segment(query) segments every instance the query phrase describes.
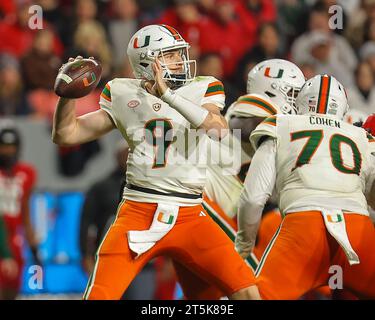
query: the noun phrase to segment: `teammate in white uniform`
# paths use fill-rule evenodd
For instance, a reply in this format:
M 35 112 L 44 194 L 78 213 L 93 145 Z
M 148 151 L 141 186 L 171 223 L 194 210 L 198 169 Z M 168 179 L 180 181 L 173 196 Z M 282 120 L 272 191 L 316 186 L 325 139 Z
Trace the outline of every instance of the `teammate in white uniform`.
M 235 238 L 237 226 L 235 222 L 231 221 L 237 213 L 237 206 L 243 187 L 242 183 L 252 156 L 254 152 L 250 144 L 250 135 L 254 128 L 265 118 L 280 113 L 295 113 L 295 98 L 305 81 L 302 71 L 294 64 L 288 61 L 280 59 L 270 59 L 258 64 L 248 73 L 247 94 L 240 97 L 229 108 L 225 117 L 232 129 L 240 129 L 241 135 L 227 135 L 221 142 L 221 151 L 225 153 L 225 147 L 229 150 L 229 154 L 237 156 L 232 166 L 212 165 L 208 166 L 204 200 L 203 205 L 212 218 L 218 223 L 231 239 Z M 258 262 L 257 257 L 252 254 L 247 259 L 247 263 L 255 270 Z M 234 142 L 234 147 L 239 146 L 241 150 L 235 149 L 230 150 L 229 145 L 231 138 Z
M 241 170 L 240 174 L 245 175 L 247 171 L 247 167 L 254 152 L 251 147 L 249 139 L 251 133 L 260 122 L 267 117 L 273 115 L 280 113 L 295 113 L 294 107 L 295 99 L 305 80 L 302 71 L 294 64 L 288 61 L 280 59 L 272 59 L 261 62 L 251 69 L 248 75 L 247 90 L 247 94 L 240 97 L 229 108 L 225 116 L 231 129 L 241 129 L 240 139 L 241 151 L 241 160 L 237 162 L 231 167 L 232 171 Z M 215 166 L 209 166 L 208 171 L 208 180 L 205 187 L 205 191 L 209 198 L 223 208 L 225 213 L 231 217 L 235 216 L 237 207 L 237 201 L 242 190 L 242 186 L 236 178 L 227 172 L 219 165 Z M 227 144 L 234 136 L 228 136 L 223 139 L 222 144 Z M 235 134 L 234 139 L 238 139 Z
M 204 156 L 207 135 L 219 138 L 225 136 L 226 120 L 219 114 L 224 102 L 224 91 L 221 83 L 211 77 L 194 77 L 192 66 L 196 62 L 189 59 L 188 52 L 189 45 L 174 28 L 164 25 L 150 25 L 139 30 L 130 40 L 127 51 L 136 79 L 113 79 L 103 90 L 100 102 L 101 109 L 77 118 L 75 114 L 75 101 L 60 98 L 54 115 L 53 140 L 57 144 L 74 145 L 96 139 L 115 128 L 120 131 L 130 146 L 127 170 L 127 185 L 114 222 L 109 229 L 98 249 L 95 267 L 85 292 L 84 299 L 119 299 L 137 274 L 149 260 L 159 255 L 167 255 L 187 269 L 223 291 L 230 299 L 259 298 L 254 276 L 233 247 L 232 243 L 222 231 L 207 215 L 201 205 L 203 188 L 205 183 L 205 167 L 204 160 L 198 164 L 185 157 L 195 153 Z M 195 133 L 196 128 L 201 129 L 201 139 L 189 140 L 190 135 Z M 185 145 L 181 140 L 188 140 Z
M 251 163 L 245 182 L 245 188 L 242 194 L 238 217 L 239 231 L 236 240 L 236 249 L 243 256 L 247 256 L 252 250 L 263 207 L 275 185 L 278 196 L 279 207 L 284 217 L 281 225 L 265 252 L 257 269 L 257 283 L 263 299 L 296 299 L 310 290 L 327 284 L 329 279 L 329 269 L 333 264 L 343 267 L 343 279 L 344 287 L 351 290 L 359 297 L 375 297 L 375 257 L 371 251 L 375 244 L 375 231 L 368 216 L 366 196 L 374 180 L 374 140 L 364 129 L 345 123 L 343 118 L 348 109 L 346 94 L 342 85 L 334 78 L 327 75 L 319 75 L 306 82 L 298 96 L 296 105 L 301 115 L 278 115 L 267 118 L 252 133 L 251 142 L 256 151 Z

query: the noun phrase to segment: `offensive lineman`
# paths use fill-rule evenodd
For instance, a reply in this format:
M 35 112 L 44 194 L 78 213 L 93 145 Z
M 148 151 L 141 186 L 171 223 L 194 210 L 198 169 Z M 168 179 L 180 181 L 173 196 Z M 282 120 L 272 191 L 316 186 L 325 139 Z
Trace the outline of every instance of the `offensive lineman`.
M 343 285 L 358 297 L 365 298 L 375 298 L 375 257 L 370 250 L 375 246 L 375 231 L 369 217 L 365 195 L 369 193 L 374 179 L 374 139 L 362 129 L 341 121 L 348 109 L 347 100 L 344 88 L 335 78 L 327 75 L 319 75 L 306 82 L 298 96 L 296 104 L 300 115 L 279 115 L 268 118 L 258 126 L 251 136 L 252 145 L 257 150 L 250 166 L 245 182 L 245 189 L 241 196 L 238 220 L 240 231 L 236 239 L 236 250 L 243 256 L 247 256 L 253 247 L 262 210 L 275 185 L 279 198 L 279 207 L 284 216 L 282 223 L 263 255 L 257 270 L 257 282 L 262 298 L 269 299 L 297 299 L 310 290 L 327 284 L 330 275 L 329 268 L 333 265 L 339 265 L 343 271 Z

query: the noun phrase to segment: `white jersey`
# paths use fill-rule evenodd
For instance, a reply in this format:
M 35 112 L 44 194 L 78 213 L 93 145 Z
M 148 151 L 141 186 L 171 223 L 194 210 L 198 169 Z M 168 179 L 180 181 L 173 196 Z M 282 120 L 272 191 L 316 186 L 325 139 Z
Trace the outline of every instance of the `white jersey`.
M 228 109 L 225 118 L 229 121 L 232 117 L 249 118 L 265 118 L 282 112 L 268 97 L 258 94 L 247 94 L 238 98 Z M 251 147 L 250 141 L 247 143 L 243 141 L 241 143 L 242 147 L 241 160 L 241 167 L 249 164 L 254 153 L 254 149 Z
M 240 138 L 232 135 L 227 135 L 221 142 L 221 151 L 227 147 L 229 154 L 234 154 L 238 157 L 233 165 L 229 170 L 223 166 L 219 165 L 209 165 L 207 173 L 207 182 L 205 188 L 205 192 L 209 198 L 218 204 L 221 208 L 229 217 L 233 217 L 237 212 L 237 206 L 243 187 L 241 182 L 236 175 L 241 172 L 240 176 L 245 176 L 252 156 L 254 152 L 250 143 L 243 142 Z M 225 116 L 228 122 L 233 116 L 240 117 L 250 118 L 254 117 L 265 118 L 280 112 L 279 108 L 273 104 L 269 98 L 258 94 L 248 94 L 240 97 L 229 107 Z M 240 155 L 236 150 L 232 150 L 232 145 L 240 147 Z M 231 138 L 238 141 L 230 142 Z
M 208 136 L 203 134 L 198 143 L 190 124 L 180 113 L 158 98 L 148 93 L 141 85 L 142 80 L 121 78 L 115 78 L 107 84 L 101 95 L 100 102 L 100 107 L 109 114 L 116 126 L 127 141 L 130 147 L 127 163 L 127 186 L 124 190 L 124 197 L 131 200 L 146 202 L 171 202 L 183 205 L 193 205 L 201 202 L 201 196 L 206 179 L 206 167 L 205 158 Z M 212 77 L 196 77 L 193 81 L 177 89 L 178 94 L 200 106 L 207 103 L 212 103 L 223 109 L 225 99 L 223 86 L 221 82 Z
M 279 197 L 279 208 L 285 214 L 300 211 L 326 209 L 338 209 L 368 215 L 367 204 L 364 193 L 374 165 L 371 153 L 375 151 L 375 140 L 363 129 L 324 115 L 277 115 L 266 119 L 251 133 L 251 142 L 254 148 L 258 147 L 265 138 L 270 137 L 276 139 L 276 190 Z

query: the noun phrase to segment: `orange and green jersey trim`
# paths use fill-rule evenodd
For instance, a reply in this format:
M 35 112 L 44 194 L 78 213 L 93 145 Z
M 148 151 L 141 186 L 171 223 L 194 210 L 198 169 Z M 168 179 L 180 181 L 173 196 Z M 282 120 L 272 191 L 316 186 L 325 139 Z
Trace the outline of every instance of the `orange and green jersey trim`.
M 106 84 L 104 89 L 103 90 L 101 94 L 101 98 L 102 97 L 106 100 L 110 102 L 111 102 L 111 97 L 110 86 L 107 84 Z
M 370 143 L 371 143 L 375 142 L 375 138 L 369 133 L 367 133 L 367 138 Z
M 261 123 L 270 125 L 272 126 L 276 126 L 277 120 L 276 116 L 272 116 L 267 118 Z
M 328 103 L 328 99 L 331 83 L 331 77 L 327 75 L 323 75 L 325 76 L 322 76 L 320 84 L 318 100 L 317 113 L 324 114 L 326 114 L 327 110 Z
M 271 115 L 274 115 L 278 113 L 276 109 L 268 102 L 258 97 L 254 96 L 242 96 L 237 100 L 236 104 L 238 103 L 242 103 L 251 105 L 259 108 L 265 111 Z
M 216 81 L 209 84 L 206 92 L 204 96 L 205 97 L 206 97 L 219 94 L 224 94 L 224 87 L 222 82 L 220 81 Z

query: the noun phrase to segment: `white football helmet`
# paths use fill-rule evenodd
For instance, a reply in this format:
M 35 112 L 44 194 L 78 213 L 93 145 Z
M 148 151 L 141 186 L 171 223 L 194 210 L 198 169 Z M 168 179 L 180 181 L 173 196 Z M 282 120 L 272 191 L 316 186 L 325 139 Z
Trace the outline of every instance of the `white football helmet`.
M 343 85 L 332 76 L 326 75 L 318 75 L 306 81 L 297 98 L 296 103 L 298 114 L 325 114 L 342 120 L 349 109 L 346 93 Z
M 284 114 L 296 114 L 295 101 L 300 89 L 305 82 L 305 78 L 301 70 L 294 63 L 281 59 L 271 59 L 262 62 L 253 67 L 248 74 L 247 89 L 247 94 L 263 94 L 270 98 L 281 110 Z
M 189 60 L 189 48 L 190 46 L 174 28 L 167 25 L 149 25 L 137 31 L 131 39 L 128 45 L 127 52 L 135 77 L 141 79 L 154 80 L 152 68 L 152 63 L 158 58 L 164 71 L 163 77 L 172 88 L 179 87 L 194 79 L 196 70 L 196 60 Z M 182 62 L 174 63 L 165 63 L 163 55 L 166 51 L 181 50 Z M 172 64 L 181 64 L 184 72 L 176 74 L 171 72 L 167 67 Z M 195 69 L 192 71 L 192 64 Z

